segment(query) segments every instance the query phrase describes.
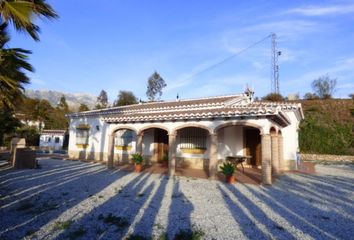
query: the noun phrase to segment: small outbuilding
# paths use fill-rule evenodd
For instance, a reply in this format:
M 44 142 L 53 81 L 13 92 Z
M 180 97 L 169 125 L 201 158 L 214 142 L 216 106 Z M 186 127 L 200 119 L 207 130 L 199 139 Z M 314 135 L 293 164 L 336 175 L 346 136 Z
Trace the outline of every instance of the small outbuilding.
M 66 139 L 67 135 L 67 131 L 65 130 L 42 130 L 40 135 L 40 139 L 39 146 L 41 149 L 54 150 L 62 150 L 64 146 Z

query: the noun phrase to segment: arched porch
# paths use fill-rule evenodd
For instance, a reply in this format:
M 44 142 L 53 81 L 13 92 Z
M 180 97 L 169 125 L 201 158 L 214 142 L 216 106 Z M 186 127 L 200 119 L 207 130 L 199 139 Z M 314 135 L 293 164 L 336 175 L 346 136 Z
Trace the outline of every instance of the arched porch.
M 137 129 L 127 127 L 123 128 L 116 128 L 110 136 L 113 148 L 112 155 L 112 164 L 109 160 L 108 165 L 113 167 L 113 163 L 125 163 L 129 162 L 129 154 L 137 152 L 141 153 L 144 157 L 147 168 L 156 167 L 163 167 L 165 172 L 171 175 L 187 175 L 195 170 L 197 176 L 201 174 L 211 179 L 217 179 L 220 174 L 219 166 L 230 156 L 248 156 L 247 164 L 250 169 L 254 169 L 264 184 L 271 184 L 272 180 L 272 174 L 278 174 L 282 168 L 280 159 L 281 154 L 280 131 L 277 127 L 272 127 L 272 124 L 257 125 L 253 122 L 241 120 L 242 121 L 217 122 L 213 126 L 212 122 L 196 123 L 157 124 L 153 123 L 142 126 L 137 125 Z M 117 144 L 117 136 L 124 139 L 124 135 L 129 136 L 133 141 L 126 141 L 126 144 Z M 127 154 L 117 160 L 117 148 Z M 160 170 L 154 171 L 152 172 L 161 172 Z M 122 129 L 125 129 L 122 136 Z

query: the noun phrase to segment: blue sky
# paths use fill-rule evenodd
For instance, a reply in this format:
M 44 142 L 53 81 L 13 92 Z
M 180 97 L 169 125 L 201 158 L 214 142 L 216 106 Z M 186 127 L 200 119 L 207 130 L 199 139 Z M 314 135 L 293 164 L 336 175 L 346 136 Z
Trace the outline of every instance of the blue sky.
M 27 87 L 33 89 L 47 89 L 68 92 L 83 92 L 98 95 L 102 88 L 106 90 L 112 102 L 120 90 L 131 90 L 141 99 L 146 99 L 146 84 L 148 78 L 156 69 L 168 84 L 161 99 L 174 99 L 177 93 L 182 98 L 189 98 L 237 93 L 243 92 L 247 84 L 253 87 L 257 96 L 263 96 L 270 92 L 271 58 L 271 41 L 268 39 L 229 61 L 211 70 L 190 78 L 194 74 L 254 43 L 273 32 L 277 34 L 279 48 L 282 52 L 280 59 L 280 90 L 283 95 L 298 93 L 302 96 L 311 90 L 311 81 L 327 73 L 332 78 L 337 78 L 337 89 L 334 96 L 343 98 L 354 92 L 354 1 L 214 1 L 210 0 L 182 1 L 157 0 L 155 1 L 79 0 L 64 1 L 53 0 L 48 1 L 60 15 L 60 20 L 38 22 L 42 29 L 41 42 L 35 42 L 24 34 L 12 32 L 13 41 L 10 46 L 33 50 L 30 60 L 37 71 L 31 75 L 32 83 Z

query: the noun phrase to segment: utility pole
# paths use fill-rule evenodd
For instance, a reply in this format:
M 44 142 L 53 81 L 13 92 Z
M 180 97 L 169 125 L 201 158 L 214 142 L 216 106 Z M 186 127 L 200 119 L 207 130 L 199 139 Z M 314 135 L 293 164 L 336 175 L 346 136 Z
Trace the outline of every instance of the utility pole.
M 271 46 L 272 52 L 271 56 L 272 60 L 271 79 L 271 93 L 275 93 L 279 94 L 280 93 L 279 86 L 279 71 L 278 58 L 281 54 L 281 51 L 278 51 L 277 46 L 276 37 L 277 37 L 275 33 L 272 33 L 271 36 Z

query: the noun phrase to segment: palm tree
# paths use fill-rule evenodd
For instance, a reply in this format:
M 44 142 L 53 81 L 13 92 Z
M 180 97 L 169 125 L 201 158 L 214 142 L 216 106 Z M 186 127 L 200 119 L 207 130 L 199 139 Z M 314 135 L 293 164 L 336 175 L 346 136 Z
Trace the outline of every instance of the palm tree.
M 9 107 L 13 107 L 13 104 L 17 98 L 21 97 L 24 89 L 23 85 L 29 83 L 29 79 L 26 75 L 25 70 L 32 72 L 34 71 L 33 67 L 27 62 L 28 58 L 27 54 L 31 54 L 31 51 L 26 50 L 19 48 L 7 48 L 6 44 L 8 43 L 10 39 L 8 34 L 6 30 L 7 26 L 7 22 L 0 25 L 0 102 L 5 106 Z
M 32 22 L 35 17 L 51 19 L 58 18 L 57 14 L 51 6 L 47 4 L 45 0 L 0 0 L 0 23 L 3 21 L 7 23 L 12 23 L 17 31 L 24 31 L 28 33 L 34 40 L 39 41 L 39 36 L 40 28 Z

